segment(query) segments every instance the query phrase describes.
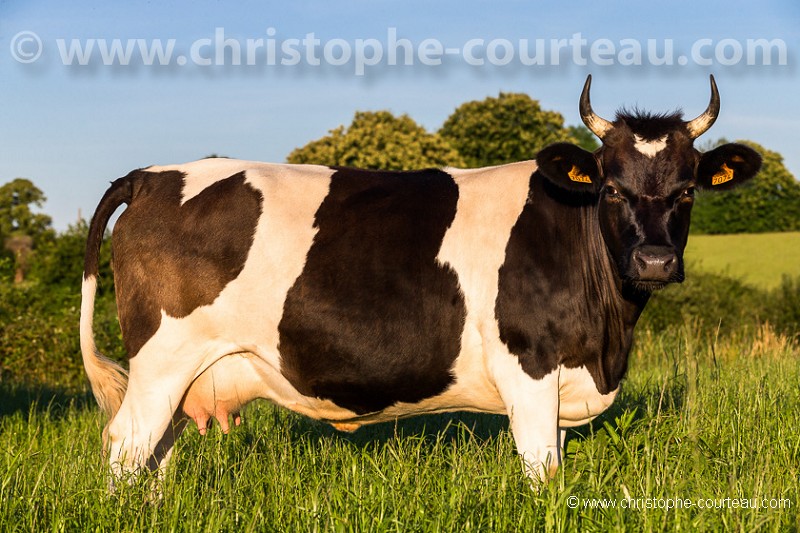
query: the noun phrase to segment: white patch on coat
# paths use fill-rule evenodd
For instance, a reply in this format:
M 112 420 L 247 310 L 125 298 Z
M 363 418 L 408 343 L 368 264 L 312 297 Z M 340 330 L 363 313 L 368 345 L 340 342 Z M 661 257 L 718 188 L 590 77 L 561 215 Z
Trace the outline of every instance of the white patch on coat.
M 560 371 L 559 384 L 559 396 L 560 400 L 559 415 L 559 426 L 564 427 L 573 427 L 582 425 L 589 422 L 608 408 L 613 402 L 619 391 L 619 387 L 607 394 L 602 394 L 598 391 L 594 380 L 585 366 L 570 368 L 562 366 Z
M 449 168 L 444 170 L 452 175 L 459 189 L 459 195 L 455 217 L 444 237 L 437 259 L 440 264 L 450 267 L 456 272 L 466 308 L 466 318 L 461 340 L 461 350 L 454 367 L 455 383 L 438 399 L 422 403 L 434 403 L 454 409 L 475 410 L 494 413 L 504 413 L 505 407 L 495 385 L 487 371 L 487 353 L 481 329 L 483 324 L 494 321 L 494 307 L 498 288 L 498 272 L 505 259 L 505 250 L 512 229 L 526 203 L 531 175 L 536 171 L 536 163 L 532 161 L 478 169 L 463 170 Z
M 654 157 L 667 146 L 667 142 L 668 136 L 666 135 L 654 140 L 647 141 L 638 135 L 634 135 L 634 146 L 637 151 L 650 158 Z
M 162 166 L 151 166 L 143 170 L 154 173 L 172 171 L 178 171 L 186 175 L 182 193 L 181 206 L 210 186 L 217 182 L 228 178 L 241 172 L 245 172 L 250 176 L 272 177 L 287 174 L 299 176 L 312 175 L 320 173 L 330 175 L 334 172 L 329 167 L 314 165 L 297 166 L 249 161 L 225 158 L 209 158 L 182 164 Z

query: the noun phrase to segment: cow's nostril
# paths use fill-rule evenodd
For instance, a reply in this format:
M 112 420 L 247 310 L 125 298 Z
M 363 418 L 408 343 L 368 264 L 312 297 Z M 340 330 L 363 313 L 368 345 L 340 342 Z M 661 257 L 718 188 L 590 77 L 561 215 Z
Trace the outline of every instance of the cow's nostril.
M 646 261 L 643 253 L 636 249 L 633 253 L 633 258 L 638 268 L 643 269 L 648 265 Z
M 664 270 L 666 271 L 670 270 L 674 266 L 676 258 L 676 254 L 671 254 L 664 256 Z

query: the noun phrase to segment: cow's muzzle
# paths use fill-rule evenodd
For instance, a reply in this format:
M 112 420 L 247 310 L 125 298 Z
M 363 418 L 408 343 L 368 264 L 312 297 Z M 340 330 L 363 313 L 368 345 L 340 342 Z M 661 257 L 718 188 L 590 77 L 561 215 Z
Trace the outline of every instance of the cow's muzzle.
M 646 282 L 667 283 L 677 281 L 682 281 L 683 278 L 680 266 L 680 261 L 675 251 L 672 247 L 662 246 L 651 246 L 647 245 L 636 248 L 632 254 L 632 278 L 637 281 L 642 282 Z

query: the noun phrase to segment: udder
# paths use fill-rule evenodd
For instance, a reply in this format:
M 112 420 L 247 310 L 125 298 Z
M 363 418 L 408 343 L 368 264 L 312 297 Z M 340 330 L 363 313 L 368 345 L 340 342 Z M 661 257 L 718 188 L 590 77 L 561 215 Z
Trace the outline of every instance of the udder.
M 237 426 L 241 424 L 240 412 L 244 405 L 257 398 L 263 397 L 263 384 L 250 361 L 253 356 L 249 354 L 233 354 L 225 357 L 216 362 L 199 376 L 191 385 L 184 397 L 180 408 L 185 416 L 195 421 L 201 434 L 205 434 L 213 419 L 217 420 L 223 433 L 228 433 L 230 426 L 230 417 Z

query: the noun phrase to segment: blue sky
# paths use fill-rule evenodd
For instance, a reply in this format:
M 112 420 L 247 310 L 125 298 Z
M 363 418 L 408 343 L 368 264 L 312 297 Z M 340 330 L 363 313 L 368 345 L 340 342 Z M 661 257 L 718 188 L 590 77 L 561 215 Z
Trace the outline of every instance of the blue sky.
M 407 114 L 432 131 L 461 103 L 503 92 L 527 92 L 546 108 L 561 112 L 568 124 L 578 124 L 577 101 L 585 75 L 593 74 L 593 104 L 599 113 L 609 117 L 621 105 L 664 111 L 682 107 L 692 117 L 704 110 L 708 100 L 708 73 L 715 74 L 722 96 L 722 115 L 704 139 L 751 139 L 783 154 L 790 171 L 800 177 L 800 151 L 797 146 L 800 115 L 798 60 L 800 49 L 800 5 L 794 0 L 755 2 L 626 2 L 480 0 L 442 1 L 393 0 L 260 2 L 204 1 L 39 1 L 0 1 L 0 184 L 16 177 L 30 177 L 49 197 L 45 209 L 59 230 L 77 218 L 79 210 L 88 217 L 110 181 L 138 167 L 189 161 L 214 153 L 246 159 L 282 162 L 291 150 L 352 119 L 354 111 L 384 109 Z M 103 64 L 97 48 L 86 65 L 65 65 L 57 40 L 66 48 L 76 38 L 84 47 L 88 39 L 176 41 L 170 65 L 146 65 L 134 58 L 127 66 Z M 254 49 L 254 65 L 234 65 L 232 47 L 223 50 L 222 65 L 198 66 L 190 52 L 196 42 L 198 59 L 216 59 L 215 41 L 220 30 L 224 38 L 236 40 L 244 51 L 248 39 L 276 42 L 279 63 L 281 43 L 311 34 L 321 42 L 314 50 L 322 65 L 310 65 L 301 46 L 294 47 L 302 58 L 298 65 L 268 65 L 266 46 Z M 429 38 L 461 53 L 442 56 L 442 65 L 424 65 L 415 54 L 413 65 L 388 65 L 389 31 L 410 42 L 415 51 Z M 381 63 L 356 76 L 354 59 L 341 66 L 325 64 L 324 47 L 329 45 L 334 61 L 344 42 L 354 51 L 358 39 L 377 39 L 384 52 Z M 781 40 L 788 60 L 781 66 L 776 51 L 771 65 L 746 64 L 747 39 Z M 524 65 L 519 62 L 520 40 L 527 38 L 531 52 L 538 38 L 546 44 L 546 65 Z M 674 65 L 648 65 L 646 46 L 653 39 L 660 57 L 668 40 L 673 44 Z M 625 65 L 619 57 L 629 38 L 643 46 L 642 65 Z M 552 40 L 570 39 L 577 33 L 587 44 L 578 46 L 578 61 L 570 45 L 557 54 L 558 65 L 550 58 Z M 506 65 L 489 65 L 487 45 L 495 40 L 495 62 L 502 63 L 506 42 L 513 46 L 514 58 Z M 468 42 L 482 38 L 484 46 L 471 47 L 472 57 L 485 58 L 481 67 L 464 58 Z M 698 65 L 690 53 L 695 46 L 700 62 L 711 58 L 712 65 Z M 23 40 L 30 35 L 32 31 L 42 44 Z M 680 56 L 688 58 L 685 65 L 677 64 Z M 179 54 L 188 64 L 176 64 Z M 737 47 L 744 53 L 736 62 Z

